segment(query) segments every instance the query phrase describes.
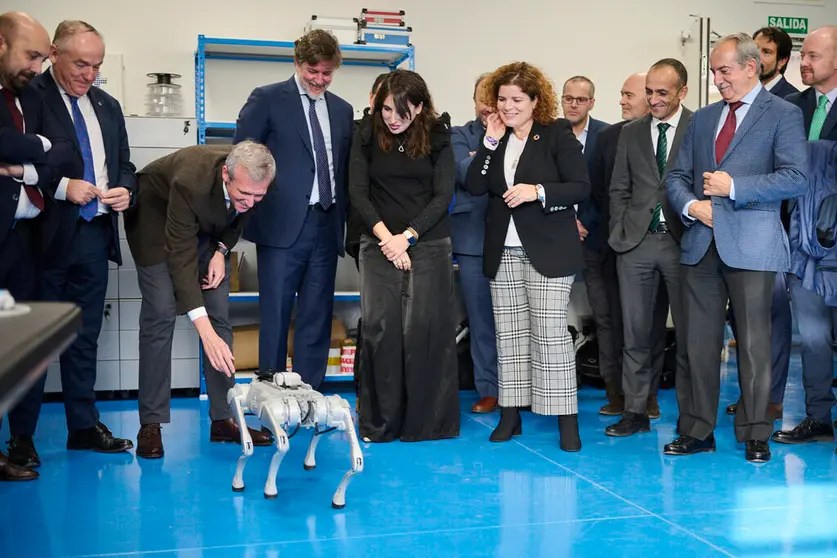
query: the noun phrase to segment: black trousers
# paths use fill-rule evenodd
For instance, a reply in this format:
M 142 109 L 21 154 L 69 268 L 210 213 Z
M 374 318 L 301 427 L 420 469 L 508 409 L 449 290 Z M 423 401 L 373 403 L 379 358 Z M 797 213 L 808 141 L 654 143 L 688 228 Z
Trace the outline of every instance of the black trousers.
M 420 241 L 408 251 L 413 265 L 409 272 L 402 272 L 386 259 L 374 238 L 364 235 L 361 242 L 360 255 L 362 342 L 360 368 L 359 430 L 362 437 L 374 442 L 430 440 L 457 437 L 459 433 L 460 419 L 454 320 L 450 310 L 453 291 L 452 253 L 450 239 Z
M 684 298 L 686 307 L 688 360 L 691 379 L 691 406 L 688 413 L 681 415 L 681 432 L 704 441 L 714 431 L 719 403 L 720 383 L 720 359 L 724 333 L 727 300 L 735 306 L 738 333 L 737 344 L 741 396 L 735 418 L 735 435 L 739 442 L 751 440 L 767 441 L 772 432 L 772 420 L 768 420 L 767 414 L 771 385 L 771 311 L 775 272 L 745 270 L 732 268 L 722 262 L 713 241 L 706 254 L 697 265 L 681 265 Z M 678 383 L 678 399 L 682 395 Z

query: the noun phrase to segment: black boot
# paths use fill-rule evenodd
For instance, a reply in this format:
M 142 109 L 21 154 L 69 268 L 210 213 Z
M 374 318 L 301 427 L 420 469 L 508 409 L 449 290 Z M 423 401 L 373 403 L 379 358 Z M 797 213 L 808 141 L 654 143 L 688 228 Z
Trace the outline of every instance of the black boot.
M 501 416 L 499 424 L 492 433 L 489 439 L 492 442 L 505 442 L 511 440 L 513 436 L 522 434 L 522 423 L 519 408 L 515 407 L 503 407 L 501 410 Z
M 578 452 L 581 448 L 581 443 L 579 435 L 577 414 L 558 416 L 559 422 L 560 446 L 563 451 L 572 452 Z

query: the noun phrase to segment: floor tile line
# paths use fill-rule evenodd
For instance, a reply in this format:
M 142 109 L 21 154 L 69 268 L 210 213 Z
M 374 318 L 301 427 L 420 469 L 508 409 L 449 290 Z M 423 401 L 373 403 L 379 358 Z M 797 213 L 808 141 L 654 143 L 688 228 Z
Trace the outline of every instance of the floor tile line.
M 359 540 L 407 536 L 419 536 L 488 530 L 550 526 L 555 525 L 612 521 L 621 521 L 639 519 L 654 519 L 653 514 L 642 514 L 550 521 L 513 524 L 507 524 L 485 525 L 460 528 L 425 530 L 370 534 L 341 537 L 328 537 L 324 538 L 270 541 L 255 543 L 245 543 L 230 545 L 207 546 L 158 550 L 72 555 L 67 558 L 107 558 L 154 555 L 159 554 L 231 549 L 238 548 L 254 548 L 275 545 L 289 545 L 309 543 L 324 543 L 338 541 Z
M 676 529 L 707 545 L 713 549 L 731 558 L 737 558 L 732 553 L 718 546 L 697 534 L 669 520 L 618 494 L 593 480 L 588 478 L 572 469 L 542 454 L 536 450 L 527 446 L 516 439 L 512 439 L 513 442 L 524 449 L 546 461 L 560 468 L 610 495 Z M 480 425 L 492 430 L 492 427 L 480 421 L 466 413 L 461 414 Z

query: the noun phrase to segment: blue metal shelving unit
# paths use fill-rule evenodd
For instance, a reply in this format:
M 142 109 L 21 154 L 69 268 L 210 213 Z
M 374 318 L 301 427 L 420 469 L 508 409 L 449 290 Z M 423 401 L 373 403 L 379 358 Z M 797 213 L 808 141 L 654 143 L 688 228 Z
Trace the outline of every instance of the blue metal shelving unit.
M 197 49 L 195 55 L 195 94 L 198 143 L 203 145 L 208 137 L 231 137 L 235 129 L 235 122 L 207 122 L 205 109 L 206 97 L 206 76 L 208 60 L 226 60 L 272 62 L 293 62 L 294 42 L 208 37 L 199 34 Z M 415 54 L 413 45 L 404 47 L 375 45 L 341 45 L 342 64 L 348 66 L 381 66 L 393 70 L 406 63 L 411 71 L 415 69 Z

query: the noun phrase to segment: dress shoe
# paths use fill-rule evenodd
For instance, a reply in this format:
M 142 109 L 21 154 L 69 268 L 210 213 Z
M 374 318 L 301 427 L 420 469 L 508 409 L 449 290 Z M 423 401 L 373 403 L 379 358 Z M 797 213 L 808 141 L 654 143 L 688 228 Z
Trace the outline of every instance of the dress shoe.
M 581 443 L 579 434 L 577 414 L 571 415 L 562 415 L 558 417 L 559 421 L 560 447 L 563 451 L 570 452 L 578 452 L 581 448 Z
M 236 421 L 231 417 L 226 419 L 212 421 L 210 433 L 210 441 L 214 442 L 241 443 L 241 435 L 239 427 Z M 249 432 L 254 446 L 269 446 L 273 444 L 274 440 L 272 435 L 268 432 L 263 430 L 257 431 L 248 427 Z
M 609 416 L 621 416 L 624 412 L 624 396 L 619 393 L 618 389 L 611 384 L 606 384 L 606 395 L 608 403 L 600 408 L 599 413 L 600 415 Z
M 830 422 L 824 423 L 818 422 L 810 418 L 806 418 L 797 426 L 791 430 L 780 430 L 774 433 L 771 438 L 776 442 L 788 444 L 801 444 L 820 441 L 827 442 L 834 441 L 835 437 L 833 427 Z
M 485 414 L 490 413 L 496 410 L 498 406 L 498 402 L 496 397 L 483 397 L 473 406 L 471 412 L 477 414 Z
M 137 436 L 137 445 L 136 456 L 148 459 L 162 458 L 164 454 L 161 432 L 161 424 L 153 423 L 142 425 Z
M 657 395 L 652 395 L 648 397 L 646 413 L 649 419 L 659 419 L 661 416 Z
M 505 442 L 511 440 L 513 436 L 522 434 L 522 422 L 519 409 L 515 407 L 501 407 L 501 417 L 498 425 L 488 439 L 492 442 Z
M 650 432 L 650 424 L 649 417 L 641 414 L 625 412 L 620 421 L 607 427 L 605 431 L 606 435 L 614 437 L 626 437 L 638 433 L 645 433 Z
M 767 442 L 756 440 L 750 440 L 746 442 L 746 447 L 745 456 L 747 461 L 758 463 L 764 463 L 770 461 L 771 455 Z
M 66 446 L 68 450 L 92 450 L 101 453 L 114 453 L 123 452 L 133 448 L 133 442 L 127 439 L 115 438 L 106 426 L 102 422 L 99 422 L 93 427 L 81 430 L 73 431 L 69 433 Z
M 682 435 L 669 444 L 664 445 L 664 453 L 668 455 L 689 455 L 702 452 L 715 452 L 716 448 L 714 434 L 711 434 L 706 440 L 700 440 L 688 435 Z
M 769 403 L 768 410 L 768 416 L 773 418 L 771 420 L 781 420 L 783 417 L 783 403 Z M 726 415 L 736 415 L 738 403 L 727 406 L 726 411 Z
M 39 473 L 33 469 L 21 467 L 11 463 L 3 452 L 0 452 L 0 481 L 25 481 L 34 480 L 39 477 Z
M 34 445 L 33 438 L 29 436 L 13 435 L 9 441 L 8 461 L 23 468 L 38 468 L 41 464 L 40 459 Z

